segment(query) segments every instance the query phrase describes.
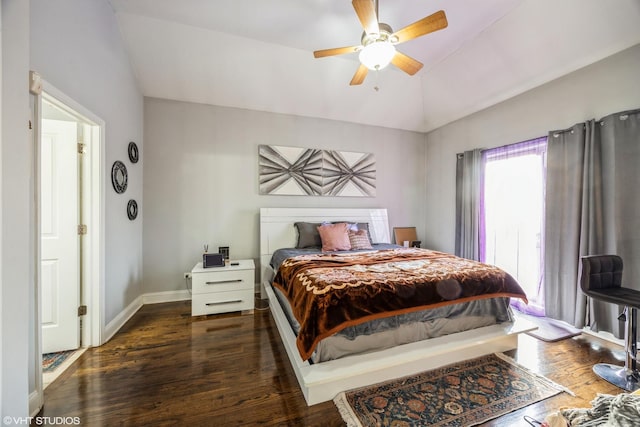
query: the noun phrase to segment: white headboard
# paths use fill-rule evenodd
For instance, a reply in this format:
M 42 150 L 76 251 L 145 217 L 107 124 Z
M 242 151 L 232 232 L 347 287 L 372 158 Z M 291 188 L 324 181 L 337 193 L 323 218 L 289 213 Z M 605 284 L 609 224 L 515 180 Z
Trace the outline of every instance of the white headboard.
M 277 249 L 295 247 L 297 240 L 297 233 L 293 224 L 297 222 L 321 222 L 325 221 L 332 222 L 338 221 L 368 223 L 370 235 L 374 243 L 390 243 L 390 237 L 387 213 L 387 209 L 343 208 L 260 208 L 260 252 L 261 274 L 261 292 L 264 299 L 264 292 L 263 288 L 265 280 L 270 280 L 272 272 L 269 266 L 272 255 Z

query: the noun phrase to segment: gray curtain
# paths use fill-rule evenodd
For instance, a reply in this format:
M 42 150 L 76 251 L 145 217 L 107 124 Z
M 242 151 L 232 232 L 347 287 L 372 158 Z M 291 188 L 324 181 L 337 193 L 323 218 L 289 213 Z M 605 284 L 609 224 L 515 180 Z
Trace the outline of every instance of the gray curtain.
M 481 149 L 474 149 L 457 155 L 456 174 L 456 214 L 455 255 L 468 259 L 479 260 L 480 256 L 479 238 L 481 187 L 481 164 L 482 158 Z
M 545 209 L 545 316 L 565 321 L 579 328 L 583 327 L 586 314 L 586 298 L 579 288 L 578 280 L 579 262 L 580 256 L 601 252 L 601 245 L 598 240 L 602 234 L 600 139 L 596 134 L 600 128 L 593 120 L 583 124 L 578 124 L 568 130 L 550 132 L 547 145 L 547 167 Z
M 640 213 L 640 198 L 638 194 L 640 187 L 640 110 L 611 114 L 601 120 L 603 182 L 603 223 L 604 241 L 603 253 L 617 254 L 623 258 L 623 286 L 640 290 Z M 620 307 L 596 301 L 589 301 L 590 312 L 587 319 L 593 330 L 612 332 L 618 339 L 624 336 L 623 323 L 616 319 L 621 311 Z
M 639 111 L 635 113 L 617 113 L 606 117 L 599 122 L 591 121 L 576 125 L 570 130 L 549 132 L 547 162 L 545 249 L 545 308 L 547 316 L 568 322 L 579 328 L 589 324 L 593 330 L 605 330 L 619 337 L 623 334 L 621 324 L 617 319 L 619 308 L 602 302 L 589 300 L 581 292 L 578 280 L 581 256 L 595 254 L 619 254 L 624 260 L 624 278 L 634 278 L 640 271 L 640 204 L 635 192 L 640 184 L 640 174 L 637 166 L 640 161 L 640 134 L 638 130 Z M 625 286 L 640 288 L 628 280 Z

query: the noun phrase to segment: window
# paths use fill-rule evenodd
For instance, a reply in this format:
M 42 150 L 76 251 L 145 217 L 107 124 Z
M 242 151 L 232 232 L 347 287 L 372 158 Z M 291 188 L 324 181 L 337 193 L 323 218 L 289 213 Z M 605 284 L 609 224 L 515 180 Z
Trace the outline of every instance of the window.
M 536 315 L 544 315 L 544 294 L 543 283 L 544 261 L 544 203 L 546 164 L 546 137 L 484 151 L 482 157 L 482 174 L 480 208 L 480 261 L 498 266 L 513 276 L 525 290 L 529 300 L 529 307 L 518 301 L 511 302 L 519 310 Z

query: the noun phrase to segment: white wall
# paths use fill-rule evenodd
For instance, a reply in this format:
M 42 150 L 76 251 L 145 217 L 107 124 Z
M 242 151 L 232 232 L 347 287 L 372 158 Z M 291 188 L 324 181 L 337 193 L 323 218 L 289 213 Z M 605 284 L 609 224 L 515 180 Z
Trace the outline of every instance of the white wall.
M 2 338 L 0 340 L 0 416 L 3 416 L 2 405 L 2 391 L 4 387 L 4 383 L 2 382 L 4 365 L 2 364 L 3 348 Z M 2 235 L 2 228 L 3 223 L 2 218 L 2 205 L 3 207 L 2 198 L 2 174 L 0 168 L 0 259 L 2 259 L 2 248 L 3 244 Z M 0 263 L 0 332 L 4 333 L 2 326 L 3 325 L 2 316 L 3 308 L 2 310 L 3 300 L 2 296 L 3 294 L 3 286 L 2 263 Z M 3 113 L 2 106 L 3 101 L 2 94 L 2 82 L 0 78 L 0 165 L 2 161 L 2 118 L 3 120 L 2 113 Z M 2 70 L 2 3 L 0 0 L 0 70 Z
M 142 220 L 129 221 L 126 214 L 126 207 L 129 199 L 134 199 L 143 207 L 142 192 L 144 155 L 143 132 L 143 99 L 128 59 L 113 10 L 107 0 L 31 0 L 31 68 L 39 73 L 47 81 L 106 122 L 106 158 L 102 175 L 105 181 L 105 232 L 106 236 L 105 259 L 105 324 L 109 322 L 127 307 L 142 291 Z M 122 160 L 128 168 L 128 188 L 124 194 L 115 194 L 110 179 L 111 166 L 115 160 Z M 142 154 L 141 161 L 134 165 L 128 160 L 127 147 L 130 141 L 136 142 Z
M 456 154 L 472 148 L 491 148 L 546 135 L 551 130 L 563 129 L 591 118 L 600 118 L 611 113 L 640 107 L 640 44 L 631 48 L 504 102 L 443 127 L 427 134 L 427 188 L 427 225 L 426 242 L 428 246 L 442 251 L 453 252 L 455 248 L 455 174 Z
M 259 258 L 259 207 L 387 207 L 391 226 L 417 226 L 419 236 L 424 233 L 425 203 L 424 134 L 335 121 L 155 99 L 145 97 L 145 147 L 144 190 L 145 202 L 142 208 L 144 223 L 144 293 L 184 289 L 183 272 L 189 271 L 201 258 L 203 244 L 208 243 L 212 251 L 219 246 L 230 246 L 231 258 Z M 258 148 L 259 144 L 266 144 L 375 153 L 377 165 L 377 194 L 374 198 L 258 195 Z
M 29 112 L 28 82 L 29 60 L 29 2 L 22 0 L 2 0 L 2 104 L 1 165 L 0 169 L 2 188 L 1 274 L 1 324 L 2 374 L 0 412 L 2 416 L 28 416 L 28 353 L 30 332 L 29 325 L 29 291 L 33 285 L 30 281 L 30 267 L 32 259 L 30 251 L 30 204 L 29 191 L 31 180 L 31 158 L 32 154 L 28 128 Z

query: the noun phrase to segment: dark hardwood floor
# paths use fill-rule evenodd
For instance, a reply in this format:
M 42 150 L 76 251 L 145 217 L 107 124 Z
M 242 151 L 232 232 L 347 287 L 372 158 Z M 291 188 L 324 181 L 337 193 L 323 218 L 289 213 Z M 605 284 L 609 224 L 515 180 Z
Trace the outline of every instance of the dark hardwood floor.
M 251 315 L 230 314 L 191 318 L 189 301 L 163 304 L 146 305 L 104 346 L 87 350 L 75 363 L 45 390 L 45 403 L 39 417 L 79 417 L 82 426 L 135 426 L 142 425 L 165 426 L 186 425 L 197 426 L 339 426 L 344 424 L 332 401 L 307 408 L 269 311 L 257 311 Z M 587 407 L 597 393 L 618 394 L 620 390 L 597 378 L 590 368 L 597 362 L 622 363 L 623 353 L 621 347 L 584 335 L 555 343 L 545 343 L 525 335 L 521 336 L 518 350 L 509 354 L 523 365 L 571 389 L 576 395 L 561 394 L 489 422 L 487 426 L 529 426 L 522 418 L 526 414 L 542 420 L 546 413 L 561 407 Z

